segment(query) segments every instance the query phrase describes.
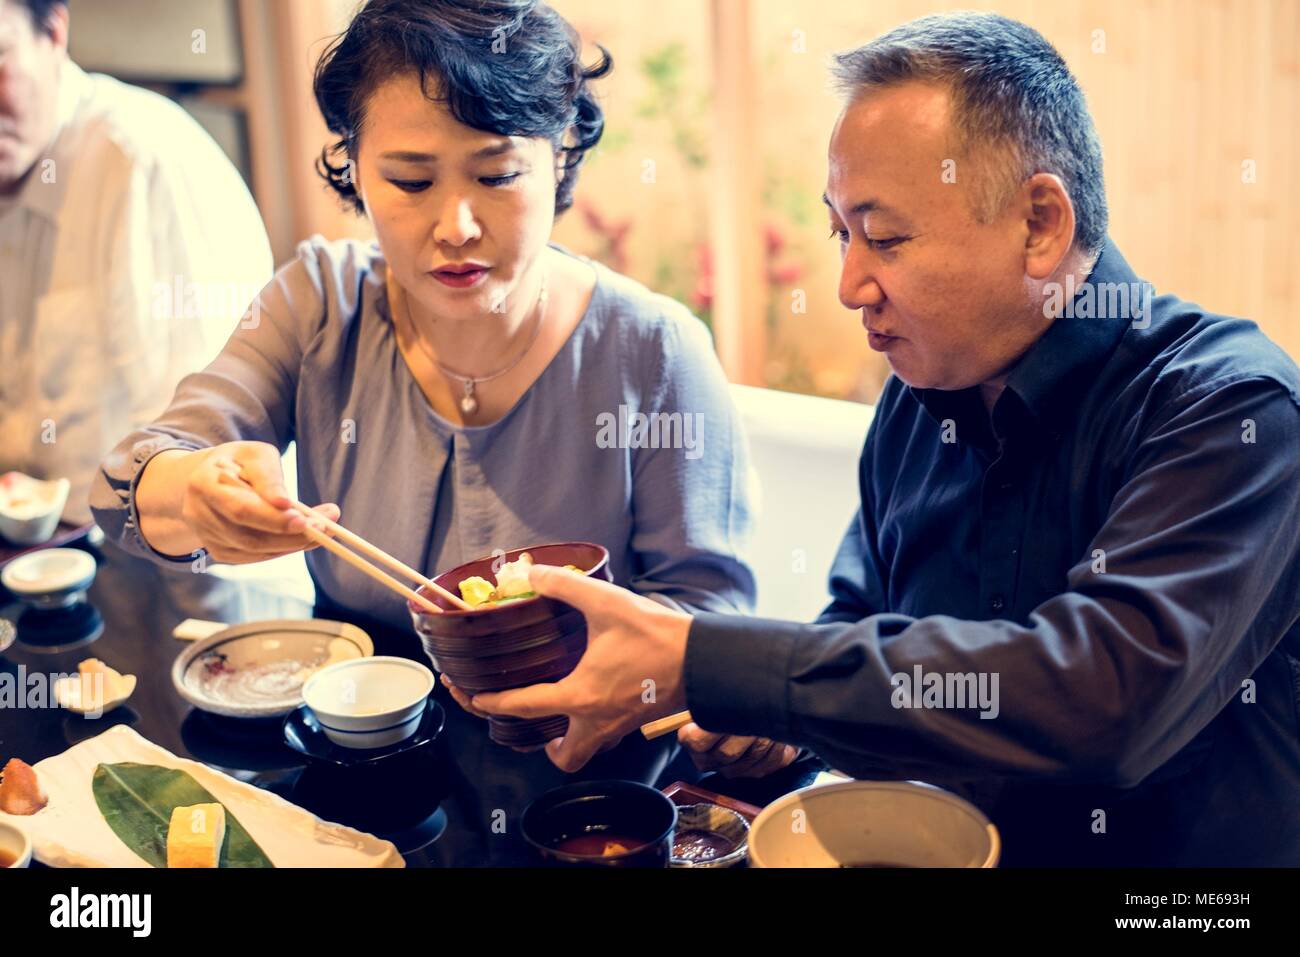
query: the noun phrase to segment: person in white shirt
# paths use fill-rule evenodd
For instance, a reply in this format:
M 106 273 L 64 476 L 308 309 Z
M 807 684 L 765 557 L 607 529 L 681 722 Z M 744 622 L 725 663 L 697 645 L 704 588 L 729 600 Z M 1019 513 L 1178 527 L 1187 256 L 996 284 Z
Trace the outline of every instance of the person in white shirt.
M 69 478 L 72 488 L 63 519 L 76 522 L 90 521 L 87 492 L 101 459 L 122 436 L 155 417 L 166 407 L 179 380 L 214 359 L 272 274 L 273 261 L 263 221 L 238 171 L 196 121 L 167 98 L 81 69 L 68 58 L 69 7 L 54 0 L 0 0 L 0 371 L 0 471 L 17 470 L 41 478 Z

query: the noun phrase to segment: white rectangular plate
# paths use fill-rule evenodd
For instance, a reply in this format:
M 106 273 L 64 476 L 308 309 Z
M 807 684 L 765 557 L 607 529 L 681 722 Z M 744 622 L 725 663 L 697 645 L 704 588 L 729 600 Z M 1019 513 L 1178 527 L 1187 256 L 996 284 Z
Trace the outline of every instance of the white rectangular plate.
M 357 830 L 324 821 L 275 794 L 240 781 L 200 763 L 178 757 L 151 742 L 126 725 L 117 725 L 93 738 L 78 743 L 63 753 L 33 765 L 49 804 L 33 816 L 15 816 L 0 812 L 0 819 L 15 824 L 30 835 L 36 860 L 53 867 L 150 867 L 118 838 L 100 813 L 92 791 L 92 775 L 100 763 L 133 762 L 185 770 L 233 814 L 277 867 L 405 867 L 405 862 L 393 844 Z

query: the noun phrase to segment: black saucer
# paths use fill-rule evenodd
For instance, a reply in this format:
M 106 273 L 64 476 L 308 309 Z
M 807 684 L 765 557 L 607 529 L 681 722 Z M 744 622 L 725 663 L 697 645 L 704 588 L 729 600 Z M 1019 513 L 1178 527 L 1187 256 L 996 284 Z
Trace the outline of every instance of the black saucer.
M 31 607 L 22 612 L 17 621 L 18 642 L 29 650 L 44 653 L 60 653 L 87 645 L 97 639 L 104 631 L 104 621 L 99 611 L 89 602 L 82 600 L 68 606 L 50 609 Z
M 304 704 L 290 713 L 284 720 L 283 731 L 285 743 L 293 750 L 312 760 L 344 767 L 368 764 L 422 747 L 435 739 L 442 730 L 446 714 L 436 700 L 430 696 L 424 714 L 415 732 L 409 737 L 393 745 L 376 749 L 352 749 L 336 745 L 325 734 L 308 706 Z

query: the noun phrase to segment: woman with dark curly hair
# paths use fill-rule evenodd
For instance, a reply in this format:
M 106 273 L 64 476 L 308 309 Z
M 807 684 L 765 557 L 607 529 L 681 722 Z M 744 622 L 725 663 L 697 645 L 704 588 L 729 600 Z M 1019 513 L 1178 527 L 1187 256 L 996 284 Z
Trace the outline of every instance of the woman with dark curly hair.
M 323 56 L 316 71 L 315 96 L 336 141 L 318 164 L 327 182 L 374 225 L 375 243 L 307 241 L 267 287 L 214 363 L 183 381 L 164 416 L 123 440 L 104 464 L 94 497 L 98 522 L 122 546 L 161 561 L 253 562 L 304 549 L 320 607 L 341 617 L 363 615 L 410 632 L 403 601 L 324 550 L 312 550 L 282 486 L 280 453 L 296 439 L 300 497 L 414 567 L 430 574 L 501 549 L 554 540 L 589 540 L 609 548 L 614 581 L 642 594 L 690 609 L 748 611 L 755 591 L 743 553 L 751 522 L 744 440 L 706 330 L 682 305 L 548 242 L 555 217 L 570 205 L 582 157 L 600 138 L 604 119 L 589 84 L 610 69 L 609 55 L 584 68 L 577 34 L 554 10 L 530 0 L 370 0 Z M 504 810 L 512 820 L 529 798 L 563 779 L 540 754 L 518 754 L 490 743 L 479 719 L 453 707 L 447 734 L 474 807 Z M 627 738 L 589 773 L 654 780 L 673 745 Z M 792 752 L 766 741 L 718 744 L 749 757 L 736 766 L 757 775 L 789 762 Z M 487 819 L 460 822 L 482 838 L 481 861 L 509 859 L 515 827 L 500 836 Z

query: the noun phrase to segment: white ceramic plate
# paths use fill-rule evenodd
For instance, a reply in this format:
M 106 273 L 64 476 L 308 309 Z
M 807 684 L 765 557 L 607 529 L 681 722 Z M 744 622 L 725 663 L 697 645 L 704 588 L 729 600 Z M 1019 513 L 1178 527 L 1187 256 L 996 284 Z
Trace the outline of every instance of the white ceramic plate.
M 30 836 L 35 859 L 52 867 L 149 867 L 148 863 L 128 848 L 106 823 L 95 802 L 91 782 L 96 767 L 102 763 L 135 762 L 185 770 L 235 816 L 276 867 L 405 867 L 405 861 L 392 843 L 344 826 L 330 823 L 268 791 L 240 781 L 197 762 L 178 757 L 142 737 L 127 725 L 118 725 L 34 766 L 41 786 L 50 801 L 44 809 L 31 816 L 13 816 L 0 812 L 0 820 L 15 824 Z
M 373 644 L 367 633 L 350 624 L 319 619 L 263 621 L 231 626 L 184 649 L 172 667 L 172 681 L 177 693 L 199 709 L 224 716 L 246 718 L 268 718 L 286 715 L 303 703 L 302 688 L 308 678 L 330 664 L 373 656 Z

